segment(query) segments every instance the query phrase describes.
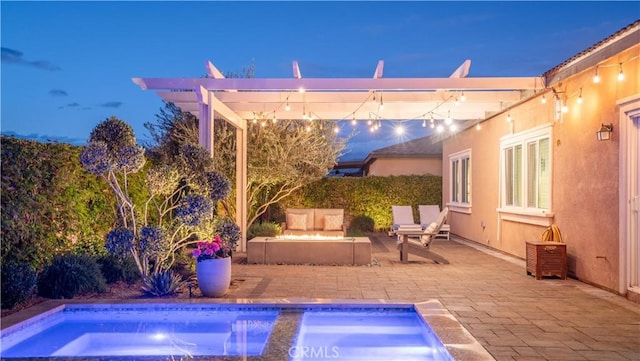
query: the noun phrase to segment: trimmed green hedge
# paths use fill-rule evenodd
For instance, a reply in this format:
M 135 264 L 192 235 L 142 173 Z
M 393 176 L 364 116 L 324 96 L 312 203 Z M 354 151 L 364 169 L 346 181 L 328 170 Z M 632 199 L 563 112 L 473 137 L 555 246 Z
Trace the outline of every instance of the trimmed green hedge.
M 113 200 L 105 182 L 86 172 L 82 168 L 78 158 L 82 147 L 59 143 L 45 143 L 2 136 L 1 141 L 2 152 L 1 205 L 1 262 L 26 262 L 38 270 L 49 264 L 54 255 L 70 252 L 79 252 L 97 255 L 104 252 L 104 236 L 114 221 Z
M 345 217 L 348 224 L 353 218 L 359 219 L 365 217 L 373 220 L 375 230 L 382 231 L 388 230 L 392 223 L 391 205 L 411 205 L 414 209 L 414 219 L 418 220 L 418 204 L 437 204 L 442 206 L 442 177 L 430 175 L 421 176 L 415 175 L 412 176 L 401 176 L 379 177 L 374 176 L 358 178 L 324 178 L 307 186 L 302 188 L 280 203 L 276 208 L 271 210 L 271 217 L 278 222 L 284 221 L 284 214 L 283 210 L 289 207 L 320 208 L 343 208 L 345 212 Z

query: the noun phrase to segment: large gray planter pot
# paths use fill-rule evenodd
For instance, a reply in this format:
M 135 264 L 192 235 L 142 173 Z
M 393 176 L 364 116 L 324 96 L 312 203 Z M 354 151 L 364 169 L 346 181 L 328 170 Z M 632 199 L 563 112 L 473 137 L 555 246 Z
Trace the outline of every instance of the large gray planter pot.
M 196 263 L 196 272 L 198 284 L 203 296 L 208 297 L 222 297 L 227 291 L 230 285 L 231 277 L 231 257 L 227 257 L 223 258 L 202 260 Z

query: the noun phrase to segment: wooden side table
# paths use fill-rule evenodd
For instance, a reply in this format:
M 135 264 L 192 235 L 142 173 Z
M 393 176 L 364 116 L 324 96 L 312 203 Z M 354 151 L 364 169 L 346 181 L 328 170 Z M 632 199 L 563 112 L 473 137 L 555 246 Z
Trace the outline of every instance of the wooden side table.
M 567 276 L 567 261 L 566 244 L 557 242 L 526 242 L 526 269 L 527 275 L 532 274 L 539 280 L 544 276 L 551 276 L 555 275 L 564 280 Z

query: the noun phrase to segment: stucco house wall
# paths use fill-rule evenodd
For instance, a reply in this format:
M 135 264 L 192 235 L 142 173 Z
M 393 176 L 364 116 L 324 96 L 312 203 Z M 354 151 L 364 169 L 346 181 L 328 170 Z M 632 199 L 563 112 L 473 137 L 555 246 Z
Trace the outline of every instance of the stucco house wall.
M 442 176 L 442 158 L 426 158 L 376 158 L 368 167 L 368 173 L 365 175 L 376 176 L 411 175 L 426 175 L 428 174 Z
M 443 204 L 451 204 L 450 186 L 451 182 L 450 155 L 465 150 L 471 150 L 471 205 L 468 209 L 452 207 L 448 222 L 453 233 L 464 238 L 525 259 L 525 241 L 538 240 L 549 223 L 557 224 L 567 245 L 569 274 L 579 279 L 614 291 L 618 290 L 620 276 L 619 207 L 619 112 L 617 104 L 620 100 L 640 95 L 640 45 L 636 45 L 621 51 L 601 52 L 594 64 L 547 85 L 547 89 L 517 105 L 483 121 L 479 131 L 472 127 L 443 141 Z M 500 138 L 509 135 L 544 126 L 551 126 L 551 205 L 547 219 L 538 217 L 533 225 L 523 218 L 515 221 L 509 215 L 499 212 L 501 206 L 500 183 Z M 612 140 L 608 141 L 596 141 L 596 132 L 602 124 L 613 124 Z M 558 119 L 553 91 L 568 106 L 569 110 Z M 625 81 L 616 80 L 620 62 L 624 62 Z M 601 81 L 598 85 L 592 82 L 597 67 Z M 581 105 L 576 102 L 581 93 L 584 101 Z M 563 69 L 572 69 L 573 64 L 567 64 Z M 543 96 L 548 100 L 544 105 L 541 100 Z

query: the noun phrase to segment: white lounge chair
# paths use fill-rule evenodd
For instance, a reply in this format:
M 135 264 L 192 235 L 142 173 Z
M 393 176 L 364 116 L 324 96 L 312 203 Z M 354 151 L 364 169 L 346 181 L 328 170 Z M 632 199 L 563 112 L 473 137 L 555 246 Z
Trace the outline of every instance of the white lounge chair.
M 448 260 L 430 251 L 429 247 L 440 231 L 448 215 L 448 209 L 446 206 L 439 214 L 435 221 L 431 223 L 422 231 L 407 231 L 402 229 L 398 230 L 398 247 L 401 251 L 401 262 L 408 262 L 408 253 L 431 259 L 437 263 L 448 264 Z M 412 237 L 417 236 L 420 238 L 412 239 Z
M 438 217 L 441 212 L 438 205 L 419 205 L 420 222 L 423 230 L 425 230 L 431 223 L 436 222 Z M 446 217 L 445 215 L 444 223 L 441 227 L 439 233 L 434 238 L 442 238 L 448 240 L 450 239 L 450 225 L 446 223 Z
M 412 206 L 392 206 L 393 223 L 391 228 L 390 235 L 395 235 L 396 231 L 401 230 L 418 230 L 422 229 L 421 225 L 414 222 Z

